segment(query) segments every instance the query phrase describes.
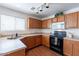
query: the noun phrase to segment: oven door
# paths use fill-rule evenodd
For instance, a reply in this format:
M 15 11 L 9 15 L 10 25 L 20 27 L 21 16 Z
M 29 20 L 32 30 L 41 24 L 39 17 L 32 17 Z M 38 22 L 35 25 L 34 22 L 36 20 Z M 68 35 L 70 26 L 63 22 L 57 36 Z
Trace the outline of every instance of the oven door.
M 51 37 L 50 38 L 50 46 L 52 47 L 53 46 L 59 48 L 61 47 L 61 43 L 62 41 L 59 37 L 59 40 L 57 37 L 53 36 Z

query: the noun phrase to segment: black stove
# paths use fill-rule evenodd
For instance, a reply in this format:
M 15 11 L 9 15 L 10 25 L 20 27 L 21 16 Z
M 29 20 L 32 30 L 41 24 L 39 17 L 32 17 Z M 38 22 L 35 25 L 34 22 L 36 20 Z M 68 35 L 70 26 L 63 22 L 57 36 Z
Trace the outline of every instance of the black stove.
M 55 51 L 63 55 L 63 38 L 66 37 L 66 32 L 64 31 L 53 31 L 55 32 L 51 34 L 50 37 L 50 49 Z

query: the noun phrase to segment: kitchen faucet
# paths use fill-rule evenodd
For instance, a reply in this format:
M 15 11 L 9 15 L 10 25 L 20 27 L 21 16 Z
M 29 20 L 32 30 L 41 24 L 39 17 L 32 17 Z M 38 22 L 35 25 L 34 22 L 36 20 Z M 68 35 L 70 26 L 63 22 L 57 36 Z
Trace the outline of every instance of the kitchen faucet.
M 18 37 L 18 33 L 17 34 L 16 32 L 15 37 Z

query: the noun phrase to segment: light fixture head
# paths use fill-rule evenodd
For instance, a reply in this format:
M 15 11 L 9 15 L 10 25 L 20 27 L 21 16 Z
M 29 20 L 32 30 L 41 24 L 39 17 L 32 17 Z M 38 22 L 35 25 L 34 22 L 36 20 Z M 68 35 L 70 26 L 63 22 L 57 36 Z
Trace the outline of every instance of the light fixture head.
M 40 12 L 44 11 L 43 10 L 43 6 L 40 6 L 39 9 Z
M 31 10 L 35 10 L 35 7 L 32 7 Z
M 40 12 L 44 11 L 42 10 L 41 8 Z
M 49 8 L 49 6 L 46 6 L 46 8 Z
M 36 14 L 39 14 L 39 12 L 36 12 Z
M 48 8 L 49 8 L 49 4 L 47 3 L 45 3 L 45 7 Z

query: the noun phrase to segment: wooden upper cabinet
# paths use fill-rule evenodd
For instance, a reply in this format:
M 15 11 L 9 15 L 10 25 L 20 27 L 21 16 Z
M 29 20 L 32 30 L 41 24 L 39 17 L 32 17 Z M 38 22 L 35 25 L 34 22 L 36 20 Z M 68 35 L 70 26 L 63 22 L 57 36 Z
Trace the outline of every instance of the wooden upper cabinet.
M 55 18 L 52 18 L 52 23 L 60 22 L 64 22 L 64 16 L 59 16 Z
M 78 29 L 79 27 L 79 11 L 78 13 Z
M 52 18 L 52 23 L 56 23 L 58 21 L 57 18 Z
M 51 28 L 51 19 L 48 19 L 47 22 L 47 28 Z
M 73 13 L 65 15 L 65 28 L 77 28 L 77 17 L 78 13 Z
M 73 48 L 72 44 L 73 46 L 72 41 L 73 40 L 64 39 L 63 50 L 64 54 L 70 56 L 74 55 L 73 54 L 73 49 L 71 48 Z
M 37 24 L 38 22 L 37 28 L 41 29 L 42 27 L 42 21 L 41 20 L 37 20 Z
M 44 20 L 42 22 L 42 28 L 47 28 L 47 22 L 48 21 Z
M 64 16 L 58 16 L 57 18 L 58 22 L 64 22 Z
M 45 19 L 47 20 L 43 20 L 42 23 L 42 28 L 49 29 L 47 28 L 51 28 L 51 19 Z
M 38 29 L 42 28 L 42 21 L 37 19 L 31 18 L 28 19 L 28 24 L 29 28 L 38 28 Z

